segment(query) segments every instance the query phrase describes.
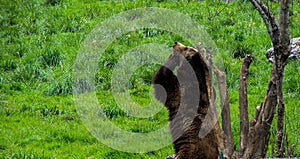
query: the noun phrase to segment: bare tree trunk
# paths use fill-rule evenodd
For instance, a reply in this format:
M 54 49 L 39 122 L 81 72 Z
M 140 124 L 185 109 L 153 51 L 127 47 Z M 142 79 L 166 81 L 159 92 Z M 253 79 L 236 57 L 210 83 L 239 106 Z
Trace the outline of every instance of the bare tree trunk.
M 247 146 L 242 157 L 243 158 L 264 158 L 265 150 L 266 152 L 265 146 L 268 141 L 268 138 L 271 125 L 274 115 L 275 109 L 277 102 L 276 88 L 275 77 L 275 67 L 273 67 L 272 74 L 269 83 L 268 88 L 264 102 L 263 102 L 258 116 L 257 121 L 252 120 L 253 124 L 251 124 L 248 135 L 248 141 Z
M 289 46 L 289 37 L 288 28 L 289 20 L 288 16 L 289 8 L 289 0 L 281 0 L 280 21 L 280 26 L 279 28 L 274 16 L 270 12 L 268 8 L 259 0 L 250 0 L 255 8 L 256 8 L 262 17 L 264 21 L 273 44 L 275 55 L 275 63 L 272 68 L 272 73 L 269 81 L 268 88 L 264 101 L 261 106 L 259 114 L 257 120 L 253 120 L 248 134 L 248 144 L 244 154 L 242 158 L 265 158 L 266 146 L 268 143 L 270 131 L 270 128 L 275 112 L 276 105 L 278 104 L 280 109 L 280 113 L 284 112 L 284 107 L 282 95 L 282 83 L 284 67 L 286 63 L 287 58 L 290 52 L 288 48 Z M 284 123 L 282 119 L 280 119 L 280 123 Z M 280 145 L 282 145 L 282 135 Z M 278 142 L 280 139 L 277 138 Z M 277 146 L 279 144 L 277 141 Z
M 240 72 L 240 80 L 239 91 L 240 119 L 240 156 L 243 154 L 245 149 L 246 149 L 248 140 L 249 123 L 248 114 L 248 108 L 247 89 L 248 82 L 247 81 L 248 77 L 248 73 L 249 67 L 252 61 L 251 57 L 250 55 L 246 55 L 242 62 L 242 66 Z
M 275 62 L 277 69 L 278 73 L 277 80 L 277 89 L 278 109 L 277 133 L 276 138 L 276 157 L 284 157 L 283 154 L 283 143 L 284 113 L 285 112 L 283 96 L 282 89 L 282 84 L 284 69 L 287 59 L 290 54 L 290 39 L 289 35 L 290 35 L 288 27 L 289 27 L 289 0 L 281 0 L 280 3 L 280 38 L 279 48 L 277 57 L 275 53 Z

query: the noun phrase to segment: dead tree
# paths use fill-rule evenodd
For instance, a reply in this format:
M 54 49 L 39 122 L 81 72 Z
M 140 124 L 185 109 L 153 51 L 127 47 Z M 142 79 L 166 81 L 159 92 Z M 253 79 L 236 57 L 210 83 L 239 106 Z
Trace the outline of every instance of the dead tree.
M 263 102 L 257 108 L 255 118 L 250 122 L 250 126 L 249 128 L 247 93 L 247 75 L 251 59 L 250 55 L 247 55 L 243 61 L 240 74 L 240 121 L 240 149 L 238 158 L 264 158 L 266 154 L 271 125 L 273 120 L 277 104 L 278 106 L 278 119 L 277 123 L 278 125 L 276 138 L 276 157 L 283 157 L 283 150 L 282 146 L 283 136 L 284 114 L 284 104 L 282 90 L 282 84 L 284 68 L 287 62 L 287 60 L 290 54 L 290 46 L 289 48 L 290 41 L 288 25 L 289 27 L 289 0 L 280 0 L 280 10 L 279 25 L 274 16 L 265 4 L 260 0 L 250 0 L 254 7 L 260 14 L 265 24 L 274 48 L 275 60 L 272 67 L 272 70 L 268 85 L 267 91 Z M 228 157 L 233 158 L 238 157 L 228 153 Z
M 273 120 L 277 104 L 278 106 L 278 117 L 277 126 L 278 124 L 276 139 L 276 157 L 283 157 L 283 149 L 282 145 L 283 139 L 284 111 L 284 103 L 282 91 L 282 84 L 284 68 L 287 62 L 287 60 L 290 54 L 290 41 L 288 25 L 289 25 L 289 0 L 280 0 L 280 10 L 279 25 L 274 16 L 265 4 L 260 0 L 250 0 L 254 7 L 260 14 L 266 26 L 274 48 L 275 60 L 272 67 L 272 70 L 268 85 L 267 91 L 263 102 L 257 108 L 255 117 L 249 124 L 248 113 L 247 90 L 247 80 L 248 70 L 251 63 L 251 56 L 247 55 L 243 60 L 240 75 L 240 85 L 239 89 L 240 105 L 240 152 L 232 152 L 233 147 L 229 144 L 227 142 L 232 140 L 232 136 L 227 134 L 224 136 L 225 148 L 225 155 L 231 158 L 264 158 L 266 154 L 271 125 Z M 224 86 L 220 78 L 221 76 L 219 72 L 215 70 L 219 84 L 220 92 L 227 92 L 223 90 Z M 229 103 L 228 99 L 224 99 L 221 95 L 221 103 Z M 229 116 L 229 114 L 222 114 L 222 120 L 227 118 L 223 116 Z M 224 132 L 225 128 L 223 128 Z
M 271 126 L 277 106 L 278 106 L 277 112 L 278 116 L 277 124 L 276 147 L 276 157 L 283 157 L 283 142 L 284 111 L 284 103 L 282 89 L 282 84 L 284 68 L 287 63 L 287 60 L 290 54 L 290 41 L 288 25 L 289 27 L 289 0 L 280 0 L 280 10 L 279 25 L 274 16 L 265 4 L 260 0 L 250 0 L 255 8 L 261 16 L 265 24 L 272 42 L 274 50 L 275 59 L 273 64 L 268 86 L 264 100 L 261 105 L 257 107 L 255 117 L 249 124 L 248 113 L 247 90 L 247 80 L 248 70 L 251 63 L 251 56 L 247 55 L 243 60 L 240 75 L 240 85 L 239 89 L 240 103 L 240 152 L 233 152 L 233 146 L 227 143 L 232 141 L 232 135 L 227 133 L 231 133 L 223 127 L 224 132 L 227 131 L 224 136 L 225 147 L 224 151 L 226 156 L 230 158 L 264 158 L 266 154 L 270 131 Z M 224 87 L 224 83 L 219 72 L 215 71 L 219 85 L 220 91 L 221 92 L 226 95 L 227 90 L 222 90 Z M 228 99 L 221 96 L 221 104 L 228 103 Z M 228 115 L 230 117 L 228 113 L 224 114 L 222 113 L 222 120 L 228 120 Z M 232 126 L 227 124 L 222 121 L 224 126 L 230 127 Z M 228 109 L 227 105 L 224 109 Z
M 205 70 L 205 75 L 211 75 L 212 69 L 217 77 L 217 79 L 219 88 L 221 105 L 223 109 L 221 114 L 222 116 L 222 131 L 215 131 L 215 135 L 220 137 L 218 141 L 218 148 L 221 156 L 224 155 L 229 158 L 245 158 L 249 159 L 260 158 L 264 158 L 266 154 L 270 133 L 271 126 L 276 110 L 276 106 L 278 106 L 277 112 L 278 116 L 277 124 L 276 147 L 276 157 L 283 157 L 283 138 L 284 114 L 285 110 L 282 89 L 282 84 L 284 69 L 291 51 L 290 46 L 289 27 L 289 0 L 280 0 L 280 11 L 279 24 L 266 5 L 260 0 L 250 0 L 253 5 L 262 17 L 267 29 L 273 45 L 275 59 L 272 66 L 272 69 L 264 99 L 262 103 L 256 109 L 255 117 L 249 123 L 248 114 L 247 85 L 248 71 L 252 60 L 250 55 L 246 55 L 242 62 L 240 77 L 239 95 L 240 99 L 240 152 L 234 151 L 233 143 L 233 139 L 231 127 L 230 112 L 228 93 L 226 85 L 226 79 L 225 74 L 216 67 Z M 205 56 L 205 52 L 202 52 L 198 46 L 198 51 L 201 58 L 209 60 L 203 63 L 210 64 L 207 66 L 211 66 L 209 59 L 210 55 Z M 208 94 L 205 100 L 211 103 L 213 95 Z M 213 88 L 207 87 L 207 92 L 212 92 Z M 214 130 L 218 130 L 218 122 Z M 209 107 L 216 107 L 212 103 Z M 205 108 L 206 114 L 208 108 Z
M 276 147 L 276 157 L 283 157 L 283 142 L 284 111 L 284 103 L 282 91 L 282 84 L 284 68 L 287 63 L 287 60 L 290 54 L 290 41 L 288 25 L 289 27 L 289 0 L 280 0 L 280 10 L 279 25 L 274 16 L 265 4 L 260 0 L 250 0 L 253 5 L 262 17 L 267 29 L 273 45 L 275 59 L 273 64 L 268 86 L 264 100 L 261 105 L 257 107 L 255 116 L 249 125 L 248 112 L 247 89 L 248 70 L 251 63 L 251 56 L 247 55 L 243 60 L 240 75 L 239 97 L 240 97 L 240 152 L 233 152 L 232 135 L 230 121 L 229 106 L 224 106 L 224 114 L 222 110 L 222 122 L 224 133 L 224 144 L 225 146 L 224 151 L 226 156 L 230 158 L 264 158 L 266 154 L 270 131 L 271 126 L 277 106 L 278 106 L 277 112 L 278 116 L 277 124 Z M 217 69 L 214 70 L 217 78 L 221 95 L 221 104 L 229 104 L 227 96 L 227 90 L 223 90 L 226 84 L 222 78 L 224 75 Z M 229 132 L 228 126 L 230 128 Z
M 287 60 L 290 54 L 290 50 L 289 46 L 290 42 L 289 31 L 289 0 L 280 0 L 280 10 L 279 25 L 273 15 L 264 3 L 259 0 L 250 0 L 253 5 L 260 14 L 263 19 L 267 29 L 273 45 L 275 56 L 275 61 L 273 65 L 271 74 L 265 99 L 261 106 L 257 119 L 250 128 L 248 135 L 248 144 L 244 154 L 241 156 L 244 158 L 260 158 L 265 157 L 265 154 L 268 142 L 270 132 L 270 128 L 275 112 L 276 105 L 278 105 L 278 123 L 276 145 L 276 157 L 283 157 L 282 148 L 283 127 L 284 117 L 284 104 L 282 90 L 282 84 L 284 68 L 287 62 Z

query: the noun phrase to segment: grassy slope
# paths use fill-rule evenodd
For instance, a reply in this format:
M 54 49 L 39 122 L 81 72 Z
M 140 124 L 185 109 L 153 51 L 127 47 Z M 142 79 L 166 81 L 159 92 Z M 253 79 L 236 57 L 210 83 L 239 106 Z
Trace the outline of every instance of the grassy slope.
M 232 121 L 236 145 L 238 145 L 238 83 L 240 63 L 239 54 L 251 53 L 255 59 L 250 69 L 249 86 L 249 111 L 252 118 L 256 106 L 262 102 L 265 92 L 271 66 L 264 57 L 264 51 L 271 46 L 266 30 L 258 13 L 254 11 L 250 3 L 232 3 L 217 16 L 213 18 L 216 6 L 210 2 L 203 3 L 145 2 L 107 2 L 65 1 L 52 6 L 36 0 L 27 2 L 17 1 L 1 1 L 0 69 L 0 157 L 11 158 L 29 157 L 84 158 L 88 157 L 103 158 L 162 158 L 173 153 L 172 145 L 157 151 L 144 154 L 136 154 L 121 152 L 112 149 L 98 142 L 86 129 L 76 113 L 72 97 L 71 80 L 72 65 L 81 43 L 89 32 L 100 22 L 120 12 L 139 7 L 161 7 L 179 11 L 190 16 L 200 24 L 205 26 L 208 32 L 215 41 L 224 59 L 232 111 Z M 141 44 L 150 42 L 167 44 L 171 46 L 174 41 L 185 41 L 180 37 L 167 32 L 148 30 L 141 30 L 130 34 L 135 36 L 125 36 L 118 39 L 107 49 L 106 53 L 99 63 L 99 72 L 96 77 L 97 87 L 97 96 L 104 107 L 104 113 L 110 116 L 113 122 L 124 129 L 136 132 L 147 132 L 155 130 L 166 124 L 167 115 L 165 110 L 151 119 L 139 120 L 128 116 L 117 107 L 116 103 L 112 102 L 112 97 L 109 92 L 111 67 L 115 65 L 118 59 L 125 51 Z M 300 82 L 300 71 L 299 62 L 289 63 L 286 69 L 284 87 L 287 113 L 286 118 L 286 127 L 289 137 L 289 144 L 295 155 L 300 156 L 299 137 L 299 112 L 300 98 L 299 94 Z M 134 77 L 132 93 L 134 100 L 143 105 L 147 104 L 149 98 L 143 94 L 149 90 L 149 79 L 158 66 L 143 69 Z M 299 26 L 300 20 L 298 3 L 292 5 L 294 15 L 291 18 L 291 36 L 300 36 Z M 276 4 L 272 4 L 274 11 L 278 12 Z M 137 83 L 140 79 L 144 79 L 145 83 Z M 276 131 L 275 122 L 271 133 Z M 269 140 L 274 141 L 274 134 Z

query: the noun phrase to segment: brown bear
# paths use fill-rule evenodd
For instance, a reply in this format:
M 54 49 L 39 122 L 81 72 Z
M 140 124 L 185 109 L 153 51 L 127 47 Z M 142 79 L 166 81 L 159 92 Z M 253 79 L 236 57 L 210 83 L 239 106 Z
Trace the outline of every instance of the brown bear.
M 219 154 L 218 143 L 218 139 L 213 130 L 209 130 L 209 132 L 205 137 L 201 138 L 199 136 L 199 131 L 207 113 L 208 108 L 210 104 L 209 97 L 209 87 L 207 79 L 208 67 L 203 58 L 197 50 L 189 46 L 185 46 L 178 42 L 173 45 L 173 54 L 171 54 L 164 65 L 159 68 L 152 80 L 154 88 L 155 97 L 166 106 L 169 112 L 170 129 L 173 145 L 174 146 L 176 159 L 190 159 L 211 158 L 213 159 L 218 158 Z

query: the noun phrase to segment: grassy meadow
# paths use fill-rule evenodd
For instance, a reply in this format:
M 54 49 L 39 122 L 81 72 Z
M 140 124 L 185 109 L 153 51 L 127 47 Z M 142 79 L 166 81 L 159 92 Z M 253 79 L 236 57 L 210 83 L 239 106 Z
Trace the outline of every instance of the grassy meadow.
M 250 120 L 254 115 L 256 106 L 260 105 L 264 98 L 272 66 L 265 57 L 265 51 L 272 47 L 267 31 L 259 14 L 252 6 L 250 2 L 241 0 L 228 4 L 222 3 L 218 4 L 216 0 L 208 0 L 203 2 L 187 1 L 115 1 L 61 0 L 2 0 L 0 6 L 0 158 L 128 158 L 148 159 L 163 158 L 174 153 L 171 145 L 155 151 L 144 153 L 131 153 L 115 150 L 98 141 L 88 130 L 81 121 L 74 105 L 72 85 L 72 72 L 74 61 L 83 42 L 89 33 L 101 22 L 119 13 L 136 8 L 155 7 L 170 9 L 189 16 L 195 21 L 204 26 L 208 33 L 215 42 L 222 57 L 226 73 L 230 99 L 235 148 L 238 149 L 239 143 L 239 127 L 238 90 L 241 59 L 245 54 L 251 54 L 254 60 L 250 67 L 248 93 Z M 142 44 L 152 43 L 165 44 L 171 47 L 176 40 L 188 45 L 183 37 L 164 30 L 144 28 L 127 34 L 114 41 L 105 51 L 98 63 L 98 70 L 95 77 L 96 94 L 99 102 L 102 106 L 102 112 L 116 125 L 125 130 L 138 133 L 152 132 L 159 129 L 167 124 L 168 112 L 164 109 L 152 117 L 146 118 L 136 118 L 129 115 L 118 107 L 111 92 L 111 77 L 113 69 L 122 55 L 127 51 Z M 296 156 L 300 157 L 300 60 L 296 61 L 290 61 L 285 70 L 284 86 L 284 95 L 286 110 L 285 120 L 288 146 L 286 155 Z M 156 65 L 145 65 L 138 69 L 130 79 L 130 94 L 132 99 L 142 107 L 148 104 L 150 100 L 149 91 L 151 91 L 151 79 L 154 73 L 160 67 Z M 300 37 L 300 2 L 295 0 L 291 5 L 291 14 L 290 31 L 292 37 Z M 271 130 L 270 143 L 275 142 L 276 136 L 276 113 Z M 268 3 L 274 14 L 279 15 L 278 3 Z M 272 156 L 272 144 L 269 147 L 268 156 Z

